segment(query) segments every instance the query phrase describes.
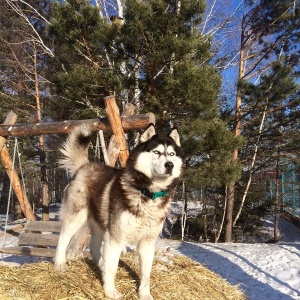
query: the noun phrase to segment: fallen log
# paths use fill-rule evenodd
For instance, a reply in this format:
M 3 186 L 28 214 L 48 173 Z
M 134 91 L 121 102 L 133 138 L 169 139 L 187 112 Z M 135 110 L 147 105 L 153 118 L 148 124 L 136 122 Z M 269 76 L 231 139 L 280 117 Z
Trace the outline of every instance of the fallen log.
M 75 127 L 80 125 L 84 123 L 91 126 L 92 130 L 95 131 L 101 130 L 106 131 L 112 131 L 108 118 L 95 118 L 97 119 L 75 120 L 70 120 L 55 122 L 39 123 L 35 123 L 20 125 L 6 125 L 4 124 L 0 125 L 0 136 L 6 137 L 11 136 L 39 135 L 50 134 L 59 134 L 57 133 L 65 134 L 70 133 Z M 155 117 L 153 113 L 148 113 L 144 114 L 134 115 L 122 117 L 122 126 L 125 131 L 133 129 L 141 129 L 146 127 L 150 124 L 155 122 Z

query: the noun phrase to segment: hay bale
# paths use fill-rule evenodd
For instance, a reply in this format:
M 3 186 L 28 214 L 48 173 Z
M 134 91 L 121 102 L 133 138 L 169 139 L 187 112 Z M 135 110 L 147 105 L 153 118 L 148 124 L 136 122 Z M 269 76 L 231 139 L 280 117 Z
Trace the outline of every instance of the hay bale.
M 0 265 L 0 294 L 2 300 L 15 299 L 13 300 L 52 299 L 59 300 L 76 299 L 105 299 L 101 283 L 101 276 L 98 268 L 88 259 L 69 262 L 69 272 L 62 273 L 55 271 L 51 262 L 43 262 L 27 264 L 20 267 L 13 267 L 6 265 Z M 246 299 L 244 295 L 235 287 L 230 285 L 222 278 L 195 262 L 184 256 L 178 255 L 173 256 L 167 253 L 160 253 L 155 259 L 151 276 L 151 289 L 154 299 L 162 299 L 166 300 L 177 299 L 186 299 L 190 300 L 199 299 L 203 300 L 208 299 L 215 300 L 230 299 L 239 300 Z M 130 300 L 137 299 L 137 290 L 139 282 L 138 267 L 138 259 L 136 253 L 128 253 L 121 258 L 116 278 L 116 284 L 119 291 L 124 295 L 124 299 Z

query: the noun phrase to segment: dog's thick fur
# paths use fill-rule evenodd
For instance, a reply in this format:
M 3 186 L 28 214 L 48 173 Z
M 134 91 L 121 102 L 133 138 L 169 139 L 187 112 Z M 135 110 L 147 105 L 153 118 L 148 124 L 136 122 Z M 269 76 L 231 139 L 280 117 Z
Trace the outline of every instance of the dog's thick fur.
M 154 254 L 155 244 L 169 210 L 177 181 L 181 173 L 182 167 L 182 153 L 179 136 L 177 130 L 173 129 L 169 136 L 156 135 L 154 126 L 150 125 L 141 136 L 140 143 L 131 153 L 124 169 L 117 169 L 97 163 L 90 163 L 88 157 L 88 147 L 92 131 L 86 126 L 77 127 L 69 136 L 61 151 L 65 157 L 59 163 L 68 170 L 72 178 L 65 191 L 61 213 L 63 224 L 55 258 L 55 269 L 63 271 L 67 270 L 66 259 L 66 249 L 71 239 L 80 228 L 87 223 L 90 227 L 91 233 L 90 249 L 93 260 L 98 264 L 102 272 L 104 292 L 107 297 L 115 299 L 121 298 L 121 294 L 116 290 L 114 280 L 120 255 L 125 246 L 133 243 L 137 244 L 140 263 L 140 273 L 139 300 L 149 300 L 153 299 L 150 293 L 150 275 Z

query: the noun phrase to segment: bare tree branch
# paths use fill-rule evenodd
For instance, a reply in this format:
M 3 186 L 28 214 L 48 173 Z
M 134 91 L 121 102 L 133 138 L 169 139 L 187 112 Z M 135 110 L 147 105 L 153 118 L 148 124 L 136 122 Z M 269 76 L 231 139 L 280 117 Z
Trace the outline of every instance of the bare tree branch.
M 52 57 L 54 57 L 54 54 L 51 49 L 47 47 L 37 31 L 31 22 L 28 17 L 20 7 L 18 4 L 18 2 L 28 6 L 32 12 L 34 12 L 40 18 L 48 24 L 50 24 L 50 22 L 45 19 L 40 13 L 29 4 L 26 2 L 22 0 L 6 0 L 7 4 L 22 18 L 23 18 L 27 25 L 30 26 L 38 43 L 45 49 L 46 53 Z

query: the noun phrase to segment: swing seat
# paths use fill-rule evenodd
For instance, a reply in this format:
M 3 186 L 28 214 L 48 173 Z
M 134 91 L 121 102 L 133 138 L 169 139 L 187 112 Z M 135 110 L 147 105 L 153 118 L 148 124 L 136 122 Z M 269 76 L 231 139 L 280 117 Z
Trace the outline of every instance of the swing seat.
M 26 256 L 54 257 L 56 250 L 61 229 L 62 222 L 58 221 L 28 221 L 19 237 L 18 242 L 18 246 L 12 247 L 8 247 L 0 248 L 0 253 L 11 254 Z

